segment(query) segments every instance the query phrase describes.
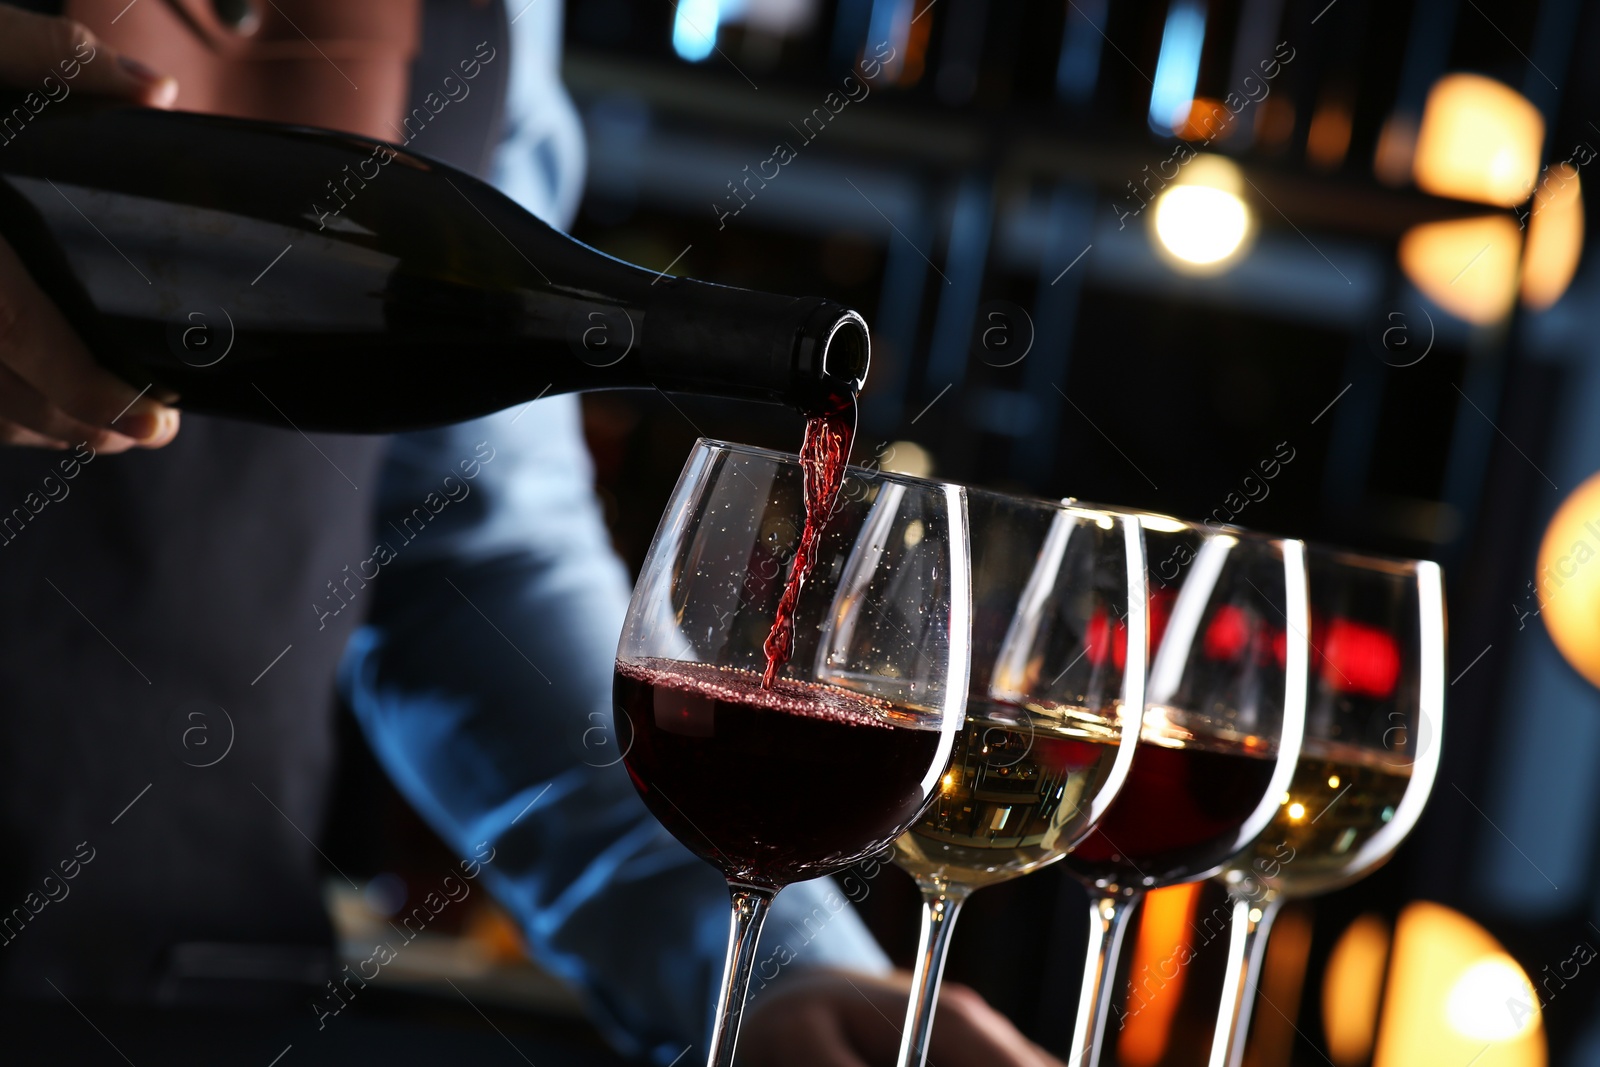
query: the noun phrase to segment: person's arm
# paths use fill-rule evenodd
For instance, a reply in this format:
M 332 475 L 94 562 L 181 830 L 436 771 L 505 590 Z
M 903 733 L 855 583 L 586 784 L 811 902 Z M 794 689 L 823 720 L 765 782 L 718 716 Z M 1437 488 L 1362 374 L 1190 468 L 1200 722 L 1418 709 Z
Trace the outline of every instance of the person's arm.
M 159 447 L 171 441 L 178 429 L 178 411 L 161 402 L 176 398 L 142 393 L 99 365 L 53 303 L 40 291 L 10 246 L 0 238 L 0 444 L 62 449 L 85 442 L 98 453 L 117 453 L 136 447 Z M 0 90 L 17 94 L 16 106 L 35 111 L 75 92 L 128 100 L 149 106 L 170 107 L 178 86 L 97 40 L 84 26 L 70 20 L 33 14 L 0 2 Z M 27 127 L 1 134 L 4 138 L 27 136 Z
M 594 500 L 575 399 L 561 396 L 464 425 L 398 437 L 383 480 L 377 538 L 384 543 L 371 623 L 353 639 L 342 673 L 343 686 L 379 759 L 411 802 L 460 855 L 494 852 L 482 875 L 492 892 L 514 913 L 539 961 L 584 992 L 613 1039 L 628 1052 L 647 1050 L 668 1063 L 690 1044 L 700 1048 L 720 978 L 728 931 L 728 896 L 719 875 L 668 835 L 642 805 L 620 762 L 610 699 L 613 662 L 629 589 Z M 758 955 L 771 996 L 792 976 L 820 967 L 848 967 L 865 977 L 886 972 L 889 964 L 845 901 L 854 888 L 825 881 L 791 887 L 779 896 Z

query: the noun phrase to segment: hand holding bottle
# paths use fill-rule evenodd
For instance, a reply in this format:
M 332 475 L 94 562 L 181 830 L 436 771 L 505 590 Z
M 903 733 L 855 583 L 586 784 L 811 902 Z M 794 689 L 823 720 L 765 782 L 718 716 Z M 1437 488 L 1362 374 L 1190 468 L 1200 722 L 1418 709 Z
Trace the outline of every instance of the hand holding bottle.
M 0 443 L 60 449 L 85 441 L 99 453 L 118 453 L 133 447 L 160 447 L 173 440 L 179 425 L 178 411 L 116 377 L 96 361 L 58 309 L 39 289 L 11 248 L 0 239 Z M 30 117 L 78 92 L 126 100 L 152 107 L 170 108 L 177 94 L 177 81 L 153 72 L 97 40 L 86 28 L 72 20 L 36 15 L 0 3 L 0 87 L 14 103 L 0 113 L 0 143 L 27 136 Z

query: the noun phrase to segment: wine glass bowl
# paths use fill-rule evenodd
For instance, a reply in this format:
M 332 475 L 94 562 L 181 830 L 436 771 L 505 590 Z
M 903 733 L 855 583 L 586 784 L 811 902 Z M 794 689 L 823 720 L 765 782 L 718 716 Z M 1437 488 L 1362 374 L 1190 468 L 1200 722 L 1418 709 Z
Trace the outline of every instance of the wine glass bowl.
M 1126 782 L 1103 815 L 1063 863 L 1091 892 L 1089 945 L 1073 1043 L 1077 1063 L 1090 1067 L 1100 1059 L 1116 984 L 1117 959 L 1132 907 L 1148 889 L 1202 879 L 1216 872 L 1268 825 L 1293 774 L 1303 735 L 1310 622 L 1303 543 L 1229 528 L 1211 529 L 1162 516 L 1141 515 L 1138 521 L 1160 535 L 1152 549 L 1149 606 L 1152 651 L 1137 744 Z
M 1440 567 L 1432 562 L 1393 559 L 1311 545 L 1307 554 L 1311 613 L 1310 654 L 1305 735 L 1298 764 L 1269 827 L 1218 875 L 1233 903 L 1230 955 L 1210 1060 L 1211 1067 L 1237 1067 L 1243 1060 L 1255 985 L 1273 920 L 1285 900 L 1329 892 L 1356 881 L 1387 861 L 1418 820 L 1437 775 L 1443 724 L 1445 615 Z
M 1065 862 L 1075 875 L 1096 890 L 1124 894 L 1208 877 L 1260 834 L 1278 810 L 1278 800 L 1292 775 L 1303 723 L 1305 662 L 1305 587 L 1299 543 L 1231 531 L 1212 533 L 1195 528 L 1189 536 L 1195 543 L 1171 597 L 1152 575 L 1152 614 L 1161 629 L 1151 661 L 1139 746 L 1122 792 Z
M 624 763 L 646 806 L 679 840 L 734 881 L 770 889 L 832 873 L 880 851 L 917 817 L 938 785 L 965 701 L 968 592 L 963 492 L 957 487 L 851 468 L 861 492 L 841 495 L 816 544 L 818 564 L 795 606 L 791 654 L 771 688 L 762 687 L 767 639 L 800 534 L 803 470 L 792 456 L 703 440 L 694 449 L 643 566 L 619 646 L 615 676 L 619 735 L 633 738 Z
M 1329 892 L 1360 878 L 1385 861 L 1413 827 L 1430 792 L 1438 764 L 1443 698 L 1443 613 L 1441 581 L 1436 563 L 1396 560 L 1312 546 L 1308 550 L 1312 613 L 1311 658 L 1305 739 L 1296 772 L 1269 830 L 1223 874 L 1228 884 L 1300 897 Z M 1254 862 L 1270 851 L 1279 863 Z
M 1067 504 L 968 490 L 974 602 L 969 693 L 965 722 L 933 803 L 894 846 L 894 862 L 915 878 L 922 896 L 921 934 L 898 1061 L 901 1067 L 925 1064 L 945 955 L 960 908 L 973 890 L 1036 870 L 1063 857 L 1100 815 L 1127 775 L 1137 737 L 1137 709 L 1142 707 L 1147 643 L 1142 535 L 1137 521 Z
M 844 466 L 850 432 L 833 416 L 812 419 L 800 457 L 701 439 L 693 449 L 649 550 L 629 607 L 617 653 L 615 683 L 619 736 L 631 736 L 623 763 L 645 805 L 680 842 L 724 873 L 731 896 L 730 936 L 708 1065 L 731 1067 L 757 940 L 771 900 L 785 884 L 833 873 L 883 850 L 921 814 L 945 769 L 966 702 L 970 597 L 965 491 L 956 486 Z
M 968 489 L 974 600 L 971 674 L 966 719 L 936 797 L 918 822 L 895 843 L 895 863 L 923 884 L 969 890 L 1018 876 L 1060 859 L 1082 837 L 1119 789 L 1133 755 L 1123 707 L 1140 704 L 1143 681 L 1143 598 L 1130 592 L 1143 586 L 1142 546 L 1137 523 L 1104 512 Z M 1129 629 L 1135 634 L 1130 662 Z

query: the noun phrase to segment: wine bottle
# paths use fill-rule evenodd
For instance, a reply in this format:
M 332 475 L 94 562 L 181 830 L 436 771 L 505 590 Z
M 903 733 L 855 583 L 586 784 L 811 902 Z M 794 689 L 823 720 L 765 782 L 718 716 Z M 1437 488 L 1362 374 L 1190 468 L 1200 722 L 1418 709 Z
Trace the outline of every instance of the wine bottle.
M 183 408 L 323 431 L 392 432 L 476 417 L 551 393 L 630 387 L 782 402 L 813 412 L 838 407 L 860 390 L 869 364 L 869 341 L 862 317 L 829 299 L 785 297 L 674 277 L 625 263 L 559 233 L 477 178 L 444 165 L 356 135 L 221 117 L 77 102 L 51 105 L 0 126 L 0 233 L 102 362 L 139 388 L 176 392 Z

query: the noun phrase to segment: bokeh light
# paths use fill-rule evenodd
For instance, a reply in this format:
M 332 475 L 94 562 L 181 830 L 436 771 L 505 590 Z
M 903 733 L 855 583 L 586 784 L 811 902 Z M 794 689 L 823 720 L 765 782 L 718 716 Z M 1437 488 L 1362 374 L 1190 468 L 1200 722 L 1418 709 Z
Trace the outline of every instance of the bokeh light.
M 1339 938 L 1329 956 L 1322 987 L 1323 1024 L 1329 1057 L 1337 1067 L 1355 1067 L 1366 1062 L 1372 1051 L 1390 942 L 1388 926 L 1377 914 L 1368 913 L 1355 920 Z
M 1596 686 L 1600 686 L 1600 584 L 1600 533 L 1600 473 L 1585 480 L 1560 506 L 1551 519 L 1541 543 L 1533 585 L 1518 607 L 1519 616 L 1538 611 L 1557 649 L 1578 672 Z
M 1373 1067 L 1510 1067 L 1546 1067 L 1547 1053 L 1539 1002 L 1523 970 L 1494 937 L 1467 916 L 1437 903 L 1419 902 L 1408 905 L 1397 920 L 1391 966 Z
M 1527 199 L 1538 176 L 1545 126 L 1538 109 L 1521 94 L 1500 82 L 1476 74 L 1454 73 L 1439 79 L 1429 93 L 1418 135 L 1413 170 L 1418 187 L 1437 195 L 1512 207 Z
M 1570 163 L 1561 162 L 1547 168 L 1527 209 L 1528 236 L 1524 256 L 1522 299 L 1531 309 L 1542 310 L 1554 304 L 1566 290 L 1577 271 L 1584 237 L 1584 218 L 1579 173 Z
M 1165 189 L 1156 202 L 1153 223 L 1156 239 L 1176 267 L 1207 272 L 1223 270 L 1237 259 L 1253 229 L 1253 215 L 1241 197 L 1242 177 L 1233 162 L 1214 155 L 1201 155 L 1187 165 L 1179 182 Z
M 1406 276 L 1430 300 L 1453 315 L 1475 325 L 1486 326 L 1500 321 L 1510 312 L 1517 290 L 1517 274 L 1521 244 L 1518 226 L 1509 216 L 1497 215 L 1420 224 L 1407 231 L 1399 244 L 1399 261 Z

